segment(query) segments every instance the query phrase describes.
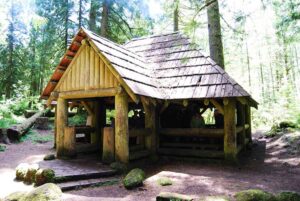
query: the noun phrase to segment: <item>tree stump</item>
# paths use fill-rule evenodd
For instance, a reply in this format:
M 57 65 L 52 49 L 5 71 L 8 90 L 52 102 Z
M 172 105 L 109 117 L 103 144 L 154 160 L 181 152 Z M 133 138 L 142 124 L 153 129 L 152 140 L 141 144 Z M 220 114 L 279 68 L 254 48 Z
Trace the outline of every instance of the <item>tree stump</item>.
M 48 117 L 38 117 L 35 122 L 35 127 L 38 129 L 42 130 L 46 130 L 50 127 L 48 125 L 49 121 Z

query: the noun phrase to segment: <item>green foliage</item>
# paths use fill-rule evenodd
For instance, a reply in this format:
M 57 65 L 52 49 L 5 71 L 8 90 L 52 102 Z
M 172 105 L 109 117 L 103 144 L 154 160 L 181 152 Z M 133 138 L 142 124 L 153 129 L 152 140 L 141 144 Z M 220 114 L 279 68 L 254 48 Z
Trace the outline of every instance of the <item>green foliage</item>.
M 29 130 L 27 134 L 22 136 L 20 139 L 20 142 L 29 141 L 30 141 L 34 144 L 41 143 L 45 143 L 51 141 L 55 140 L 54 139 L 53 135 L 49 134 L 43 134 L 43 135 L 39 133 L 38 132 L 31 129 L 32 130 Z
M 300 195 L 298 193 L 294 192 L 282 192 L 276 195 L 276 201 L 299 201 L 300 199 Z
M 272 201 L 276 200 L 274 196 L 270 193 L 257 189 L 248 189 L 250 190 L 241 191 L 235 194 L 234 196 L 236 199 L 236 201 Z
M 0 145 L 0 152 L 4 152 L 6 150 L 6 146 L 1 144 Z
M 81 110 L 79 110 L 74 116 L 69 118 L 68 120 L 68 124 L 71 126 L 80 125 L 86 125 L 87 117 L 87 111 Z

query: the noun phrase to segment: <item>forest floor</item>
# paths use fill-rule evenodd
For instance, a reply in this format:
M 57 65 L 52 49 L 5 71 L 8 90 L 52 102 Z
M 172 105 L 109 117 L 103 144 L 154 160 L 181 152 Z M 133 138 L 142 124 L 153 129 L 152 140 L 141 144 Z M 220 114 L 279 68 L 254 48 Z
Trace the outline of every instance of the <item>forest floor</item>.
M 300 192 L 300 155 L 283 137 L 267 138 L 261 138 L 261 132 L 257 132 L 254 136 L 254 144 L 252 150 L 245 153 L 241 156 L 240 164 L 235 166 L 223 164 L 219 161 L 207 161 L 189 162 L 177 160 L 162 160 L 155 164 L 148 165 L 143 167 L 147 175 L 147 178 L 144 186 L 130 191 L 125 189 L 121 184 L 83 189 L 64 193 L 63 199 L 68 201 L 95 200 L 155 200 L 156 195 L 163 191 L 187 194 L 196 197 L 211 195 L 225 195 L 232 197 L 236 192 L 251 188 L 257 188 L 276 193 L 284 190 Z M 32 163 L 36 163 L 43 160 L 44 155 L 54 151 L 52 140 L 42 143 L 34 137 L 17 144 L 7 145 L 7 150 L 4 152 L 0 152 L 0 198 L 5 196 L 14 191 L 30 190 L 33 186 L 27 186 L 20 182 L 14 181 L 15 169 L 18 164 L 23 162 Z M 167 177 L 171 179 L 173 184 L 169 186 L 160 186 L 156 180 L 161 177 Z M 38 133 L 44 138 L 50 135 L 51 131 Z M 296 135 L 300 135 L 299 131 Z

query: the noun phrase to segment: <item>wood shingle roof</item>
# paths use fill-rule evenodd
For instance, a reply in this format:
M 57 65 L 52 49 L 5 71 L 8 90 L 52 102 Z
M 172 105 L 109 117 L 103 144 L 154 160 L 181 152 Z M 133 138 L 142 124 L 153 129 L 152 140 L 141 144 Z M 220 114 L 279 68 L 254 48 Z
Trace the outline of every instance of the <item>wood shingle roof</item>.
M 87 38 L 105 57 L 119 74 L 131 90 L 136 94 L 165 100 L 172 99 L 193 99 L 214 98 L 237 97 L 248 97 L 252 100 L 251 96 L 220 67 L 208 56 L 203 55 L 189 39 L 178 32 L 167 34 L 134 39 L 123 45 L 117 44 L 86 29 L 82 28 L 75 38 L 80 38 L 80 41 L 73 40 L 71 47 L 76 43 L 80 42 L 83 38 Z M 42 95 L 44 97 L 48 97 L 53 89 L 49 90 L 49 82 Z M 52 78 L 55 77 L 56 70 Z

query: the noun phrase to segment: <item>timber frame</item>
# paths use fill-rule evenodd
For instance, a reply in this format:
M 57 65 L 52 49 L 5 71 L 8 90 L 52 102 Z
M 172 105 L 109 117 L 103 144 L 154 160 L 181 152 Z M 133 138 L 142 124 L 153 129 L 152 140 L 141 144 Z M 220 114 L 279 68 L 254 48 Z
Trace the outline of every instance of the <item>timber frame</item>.
M 125 163 L 152 155 L 165 155 L 190 157 L 223 158 L 229 161 L 236 161 L 238 153 L 251 143 L 251 107 L 257 107 L 257 102 L 237 83 L 222 69 L 213 61 L 198 50 L 192 48 L 188 39 L 179 33 L 160 35 L 131 40 L 123 46 L 116 44 L 85 29 L 81 28 L 73 40 L 68 50 L 55 70 L 43 92 L 41 97 L 47 100 L 47 106 L 55 106 L 55 145 L 58 158 L 75 156 L 82 151 L 98 151 L 102 156 L 102 161 L 106 163 L 117 161 Z M 219 112 L 223 116 L 224 124 L 222 128 L 212 126 L 204 128 L 172 127 L 163 127 L 163 117 L 170 108 L 175 107 L 185 111 L 194 105 L 210 108 Z M 76 107 L 82 107 L 87 113 L 86 125 L 80 127 L 68 125 L 68 112 L 72 105 Z M 144 113 L 143 127 L 136 128 L 130 127 L 128 113 L 136 107 Z M 88 133 L 90 144 L 79 147 L 76 136 L 80 133 Z M 106 109 L 115 109 L 114 122 L 108 127 Z M 136 144 L 132 145 L 132 139 L 135 139 Z M 187 142 L 182 144 L 181 139 Z

